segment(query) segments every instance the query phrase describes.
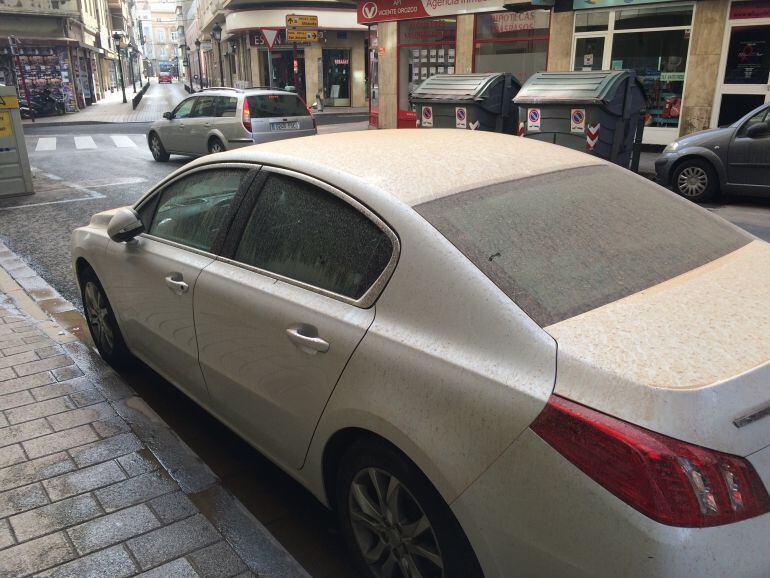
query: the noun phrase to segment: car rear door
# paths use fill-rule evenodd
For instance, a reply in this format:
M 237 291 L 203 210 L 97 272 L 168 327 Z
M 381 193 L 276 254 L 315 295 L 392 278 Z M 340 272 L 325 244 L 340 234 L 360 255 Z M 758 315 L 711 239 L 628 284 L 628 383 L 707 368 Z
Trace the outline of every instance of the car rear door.
M 303 101 L 296 94 L 286 93 L 267 93 L 247 96 L 246 99 L 251 117 L 252 131 L 254 141 L 259 143 L 295 137 L 312 135 L 316 133 L 314 120 Z
M 223 240 L 233 203 L 242 180 L 247 173 L 247 167 L 235 165 L 220 165 L 215 168 L 194 169 L 173 180 L 146 200 L 138 209 L 147 232 L 128 243 L 109 242 L 108 254 L 116 263 L 112 275 L 104 279 L 110 299 L 119 318 L 122 331 L 130 349 L 155 369 L 195 398 L 207 398 L 207 392 L 199 366 L 192 305 L 195 284 L 201 271 L 212 262 Z
M 770 130 L 760 135 L 752 138 L 747 135 L 748 128 L 759 123 L 770 123 L 770 107 L 766 107 L 750 118 L 738 128 L 730 145 L 728 153 L 728 182 L 737 185 L 745 185 L 758 192 L 770 192 Z
M 197 281 L 194 305 L 200 362 L 216 413 L 243 437 L 281 464 L 298 469 L 302 464 L 316 424 L 346 363 L 375 317 L 374 300 L 395 265 L 398 243 L 392 232 L 372 213 L 336 189 L 315 179 L 280 169 L 263 169 L 260 178 L 266 180 L 258 195 L 243 204 L 223 250 L 223 256 L 206 267 Z
M 211 95 L 204 95 L 196 97 L 196 104 L 188 121 L 185 142 L 186 151 L 195 155 L 202 155 L 208 153 L 208 137 L 215 115 L 216 97 Z

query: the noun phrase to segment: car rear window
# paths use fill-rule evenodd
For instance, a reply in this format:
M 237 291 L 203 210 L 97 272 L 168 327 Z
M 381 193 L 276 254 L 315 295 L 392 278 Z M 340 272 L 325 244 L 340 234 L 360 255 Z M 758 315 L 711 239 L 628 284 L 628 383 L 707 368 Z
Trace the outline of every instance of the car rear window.
M 301 99 L 297 96 L 289 94 L 269 94 L 265 95 L 255 95 L 247 97 L 250 111 L 252 118 L 264 118 L 298 116 L 307 116 L 310 114 Z
M 752 238 L 735 227 L 658 186 L 622 169 L 611 167 L 588 167 L 551 173 L 467 191 L 418 205 L 414 208 L 463 253 L 503 291 L 541 326 L 548 326 L 650 287 L 714 260 L 747 244 Z

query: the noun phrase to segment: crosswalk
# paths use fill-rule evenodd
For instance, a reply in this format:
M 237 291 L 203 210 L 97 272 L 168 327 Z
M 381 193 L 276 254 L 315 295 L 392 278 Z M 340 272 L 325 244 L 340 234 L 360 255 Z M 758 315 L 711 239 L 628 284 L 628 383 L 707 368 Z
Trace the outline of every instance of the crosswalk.
M 126 149 L 147 148 L 146 136 L 142 134 L 126 134 L 112 135 L 101 134 L 97 135 L 63 136 L 40 137 L 36 139 L 32 137 L 27 137 L 28 151 L 36 153 L 46 153 L 68 151 L 89 151 L 109 149 Z

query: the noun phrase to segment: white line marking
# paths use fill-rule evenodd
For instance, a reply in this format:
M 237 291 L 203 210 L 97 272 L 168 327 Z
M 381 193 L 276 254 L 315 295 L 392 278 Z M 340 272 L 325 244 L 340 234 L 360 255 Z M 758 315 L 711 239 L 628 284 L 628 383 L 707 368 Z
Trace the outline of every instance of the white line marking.
M 75 136 L 74 138 L 76 149 L 97 149 L 96 144 L 91 136 Z
M 121 148 L 134 148 L 137 146 L 134 142 L 129 136 L 125 135 L 110 135 L 116 147 Z
M 48 151 L 52 151 L 56 150 L 57 140 L 54 136 L 53 138 L 47 137 L 41 137 L 38 141 L 34 152 Z
M 86 197 L 36 203 L 32 203 L 7 207 L 0 207 L 0 211 L 7 211 L 16 209 L 77 202 L 86 201 L 104 198 L 107 196 L 91 189 L 93 188 L 146 182 L 146 179 L 139 177 L 129 177 L 122 179 L 117 179 L 114 183 L 98 184 L 91 185 L 92 188 L 87 188 L 83 186 L 70 183 L 62 183 L 66 188 L 43 191 L 46 193 L 63 191 L 75 189 L 87 195 Z M 47 177 L 62 180 L 54 175 L 46 174 Z

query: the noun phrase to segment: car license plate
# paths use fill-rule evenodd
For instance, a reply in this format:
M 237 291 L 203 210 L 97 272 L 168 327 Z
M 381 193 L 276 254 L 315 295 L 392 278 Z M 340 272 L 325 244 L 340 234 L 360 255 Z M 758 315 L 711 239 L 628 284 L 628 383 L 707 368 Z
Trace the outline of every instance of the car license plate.
M 299 129 L 299 121 L 294 121 L 292 122 L 277 122 L 271 123 L 271 130 L 294 130 Z

